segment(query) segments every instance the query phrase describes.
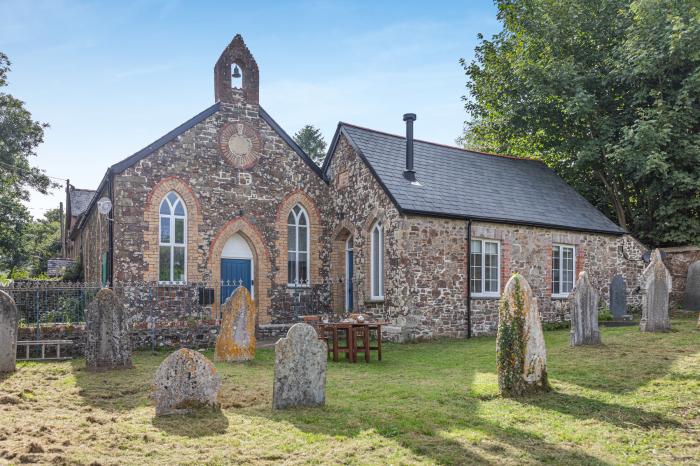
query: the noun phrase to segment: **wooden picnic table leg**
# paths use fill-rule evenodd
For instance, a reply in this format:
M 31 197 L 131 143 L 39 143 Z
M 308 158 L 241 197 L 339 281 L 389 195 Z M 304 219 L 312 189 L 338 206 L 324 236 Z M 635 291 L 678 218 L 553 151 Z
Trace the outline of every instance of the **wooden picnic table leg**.
M 382 342 L 381 325 L 377 325 L 377 351 L 378 361 L 382 361 Z
M 370 334 L 369 325 L 365 323 L 364 330 L 364 336 L 363 340 L 365 356 L 365 362 L 368 363 L 370 362 Z
M 338 338 L 338 329 L 334 326 L 332 330 L 333 340 L 333 360 L 334 362 L 338 362 L 339 358 Z

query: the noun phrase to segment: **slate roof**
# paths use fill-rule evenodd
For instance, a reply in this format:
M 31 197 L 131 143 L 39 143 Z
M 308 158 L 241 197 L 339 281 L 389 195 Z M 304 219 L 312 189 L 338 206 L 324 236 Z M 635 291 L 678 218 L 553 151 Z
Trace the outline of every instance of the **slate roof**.
M 71 215 L 76 217 L 83 213 L 88 207 L 91 201 L 95 194 L 95 190 L 78 189 L 71 186 L 69 190 L 70 207 L 71 211 Z
M 418 184 L 413 184 L 404 177 L 406 138 L 340 122 L 329 156 L 340 134 L 344 134 L 354 148 L 365 161 L 390 197 L 402 212 L 518 224 L 552 227 L 572 230 L 598 232 L 618 235 L 626 232 L 610 220 L 561 179 L 555 172 L 539 161 L 480 153 L 418 140 L 414 141 L 414 167 Z M 330 165 L 330 157 L 327 157 L 324 170 Z

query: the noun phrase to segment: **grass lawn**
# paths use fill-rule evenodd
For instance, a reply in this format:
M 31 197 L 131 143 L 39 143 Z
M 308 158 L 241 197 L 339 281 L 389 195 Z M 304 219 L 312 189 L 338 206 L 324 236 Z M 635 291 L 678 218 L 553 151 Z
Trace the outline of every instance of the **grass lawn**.
M 495 370 L 495 338 L 487 338 L 386 346 L 384 362 L 367 364 L 329 363 L 326 408 L 275 412 L 270 409 L 274 350 L 259 350 L 257 360 L 248 364 L 216 364 L 223 379 L 220 413 L 202 412 L 196 415 L 155 418 L 149 395 L 154 371 L 167 354 L 137 353 L 133 370 L 108 373 L 86 373 L 83 360 L 57 363 L 20 363 L 17 373 L 0 378 L 0 464 L 21 462 L 125 464 L 232 463 L 291 464 L 307 463 L 394 464 L 441 463 L 554 464 L 700 463 L 700 334 L 693 319 L 673 320 L 674 332 L 663 334 L 642 334 L 637 327 L 601 329 L 605 347 L 569 349 L 567 331 L 547 331 L 548 367 L 553 393 L 519 400 L 499 398 Z

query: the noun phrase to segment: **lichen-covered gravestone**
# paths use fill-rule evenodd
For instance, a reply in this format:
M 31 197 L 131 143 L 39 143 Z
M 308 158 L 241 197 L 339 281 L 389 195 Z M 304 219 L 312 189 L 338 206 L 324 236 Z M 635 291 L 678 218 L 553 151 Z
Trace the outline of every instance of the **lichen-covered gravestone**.
M 85 311 L 87 340 L 85 348 L 86 368 L 91 371 L 132 368 L 130 336 L 128 321 L 125 308 L 113 290 L 108 288 L 103 288 L 98 292 Z
M 319 339 L 316 330 L 308 324 L 298 323 L 289 328 L 286 338 L 282 338 L 275 344 L 275 365 L 273 389 L 273 409 L 283 409 L 292 407 L 321 406 L 325 404 L 325 388 L 327 361 L 327 347 L 325 342 Z
M 247 289 L 240 285 L 233 294 L 227 300 L 222 308 L 222 319 L 220 332 L 216 340 L 215 351 L 215 360 L 220 361 L 245 361 L 254 359 L 256 346 L 255 329 L 255 319 L 256 313 L 255 306 Z
M 587 272 L 582 271 L 579 276 L 572 293 L 570 346 L 593 345 L 599 345 L 601 342 L 598 321 L 599 292 L 591 285 Z
M 548 381 L 546 363 L 546 352 L 541 322 L 536 300 L 528 283 L 521 275 L 516 273 L 508 281 L 499 305 L 499 318 L 497 338 L 497 365 L 499 389 L 502 396 L 519 396 L 531 393 L 546 391 L 550 389 Z
M 642 318 L 640 322 L 640 330 L 644 332 L 666 331 L 670 330 L 669 311 L 669 294 L 672 287 L 672 277 L 663 262 L 659 249 L 655 249 L 651 256 L 651 262 L 645 269 L 642 274 Z
M 610 284 L 610 307 L 614 320 L 623 320 L 627 315 L 627 295 L 626 284 L 623 276 L 618 274 L 614 276 Z
M 0 373 L 5 373 L 14 372 L 16 368 L 16 348 L 18 331 L 19 313 L 14 301 L 6 292 L 0 290 Z
M 700 261 L 696 261 L 690 265 L 688 270 L 684 300 L 684 309 L 692 311 L 700 311 Z
M 221 379 L 214 366 L 206 357 L 195 351 L 184 348 L 169 355 L 158 368 L 155 376 L 153 397 L 156 403 L 156 415 L 183 414 L 199 408 L 219 409 L 218 396 L 221 385 Z

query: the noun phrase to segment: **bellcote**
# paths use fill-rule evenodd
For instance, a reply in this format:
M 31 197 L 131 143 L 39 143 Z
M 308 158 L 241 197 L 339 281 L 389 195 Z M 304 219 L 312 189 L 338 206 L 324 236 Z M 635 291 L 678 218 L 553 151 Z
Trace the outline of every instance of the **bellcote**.
M 259 73 L 257 64 L 253 56 L 245 44 L 241 35 L 237 34 L 222 53 L 217 62 L 214 69 L 215 77 L 215 100 L 219 102 L 232 103 L 242 97 L 248 104 L 259 105 Z

